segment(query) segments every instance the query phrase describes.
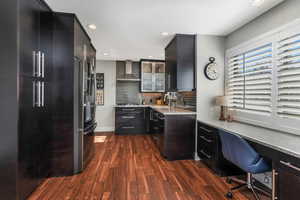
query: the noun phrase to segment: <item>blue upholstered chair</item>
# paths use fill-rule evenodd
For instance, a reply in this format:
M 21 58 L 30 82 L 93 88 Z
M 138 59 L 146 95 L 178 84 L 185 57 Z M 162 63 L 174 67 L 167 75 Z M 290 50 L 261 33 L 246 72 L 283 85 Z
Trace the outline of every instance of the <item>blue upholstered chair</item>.
M 237 182 L 242 183 L 242 184 L 230 189 L 230 191 L 225 195 L 229 198 L 233 197 L 232 191 L 244 187 L 248 187 L 253 193 L 256 199 L 258 200 L 260 199 L 258 195 L 255 190 L 258 190 L 266 194 L 266 192 L 257 187 L 253 185 L 252 175 L 255 174 L 271 171 L 271 168 L 264 158 L 263 158 L 242 138 L 236 135 L 228 133 L 224 131 L 220 130 L 219 133 L 221 139 L 222 147 L 222 151 L 225 159 L 229 161 L 240 168 L 247 173 L 247 182 L 236 179 L 228 179 Z

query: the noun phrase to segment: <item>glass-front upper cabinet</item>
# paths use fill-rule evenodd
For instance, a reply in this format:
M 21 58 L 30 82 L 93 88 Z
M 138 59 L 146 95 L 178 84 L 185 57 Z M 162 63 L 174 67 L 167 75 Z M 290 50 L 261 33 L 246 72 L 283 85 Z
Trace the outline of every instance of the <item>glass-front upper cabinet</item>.
M 156 61 L 146 60 L 142 60 L 141 63 L 141 92 L 165 92 L 165 65 L 164 61 Z

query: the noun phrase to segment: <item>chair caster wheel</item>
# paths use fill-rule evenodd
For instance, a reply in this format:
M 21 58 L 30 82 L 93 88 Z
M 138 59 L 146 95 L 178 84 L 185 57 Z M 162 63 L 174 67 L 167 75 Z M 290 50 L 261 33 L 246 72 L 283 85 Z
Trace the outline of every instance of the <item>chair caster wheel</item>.
M 226 181 L 228 184 L 232 184 L 232 179 L 228 178 L 227 177 Z
M 232 199 L 233 197 L 233 196 L 232 192 L 228 192 L 226 195 L 227 198 Z

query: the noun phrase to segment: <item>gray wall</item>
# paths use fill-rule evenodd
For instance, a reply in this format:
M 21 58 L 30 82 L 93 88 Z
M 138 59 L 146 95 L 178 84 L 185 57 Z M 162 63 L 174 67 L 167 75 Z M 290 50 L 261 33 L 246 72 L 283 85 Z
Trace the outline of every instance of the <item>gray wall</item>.
M 300 0 L 285 0 L 285 1 L 252 21 L 234 32 L 227 36 L 226 43 L 226 49 L 231 48 L 251 39 L 268 32 L 292 21 L 300 17 Z
M 197 114 L 198 117 L 214 117 L 218 116 L 219 112 L 214 104 L 214 100 L 216 96 L 224 95 L 224 71 L 225 49 L 225 37 L 214 36 L 204 35 L 197 35 Z M 212 81 L 207 79 L 204 74 L 204 70 L 205 66 L 209 63 L 209 57 L 215 57 L 219 72 L 220 76 L 218 80 Z
M 104 86 L 105 84 L 104 93 L 104 106 L 97 106 L 96 115 L 96 120 L 98 124 L 96 131 L 100 131 L 104 132 L 109 131 L 114 131 L 115 123 L 115 118 L 114 107 L 116 103 L 116 62 L 114 61 L 97 61 L 97 70 L 96 68 L 97 73 L 104 73 L 105 79 Z

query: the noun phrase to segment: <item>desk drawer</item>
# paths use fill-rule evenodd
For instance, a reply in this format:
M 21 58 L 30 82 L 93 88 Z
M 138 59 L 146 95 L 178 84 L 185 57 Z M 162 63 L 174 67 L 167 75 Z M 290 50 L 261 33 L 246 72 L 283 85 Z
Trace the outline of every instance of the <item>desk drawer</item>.
M 201 123 L 198 123 L 198 139 L 205 141 L 208 143 L 215 143 L 217 141 L 218 135 L 218 130 L 214 128 L 213 128 Z
M 216 152 L 216 148 L 214 144 L 213 143 L 209 143 L 203 140 L 198 139 L 198 143 L 197 147 L 198 151 L 199 154 L 203 155 L 202 157 L 200 156 L 203 159 L 215 159 Z

